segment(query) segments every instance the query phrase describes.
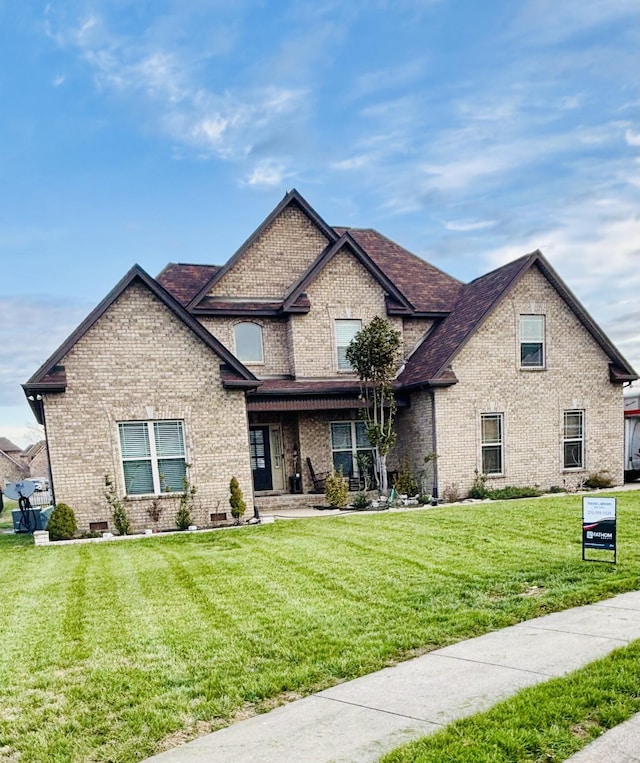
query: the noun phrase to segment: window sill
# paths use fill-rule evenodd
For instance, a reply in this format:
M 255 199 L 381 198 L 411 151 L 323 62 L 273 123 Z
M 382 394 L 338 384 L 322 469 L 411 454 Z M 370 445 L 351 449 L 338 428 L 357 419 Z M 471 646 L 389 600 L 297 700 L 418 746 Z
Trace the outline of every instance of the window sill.
M 548 370 L 546 366 L 520 366 L 519 369 L 520 371 L 529 372 L 539 372 Z
M 125 495 L 124 500 L 133 502 L 143 500 L 160 500 L 172 498 L 177 496 L 180 497 L 184 494 L 183 491 L 173 491 L 169 492 L 165 492 L 160 494 L 139 494 Z
M 563 467 L 562 472 L 563 473 L 574 474 L 584 472 L 582 473 L 587 473 L 587 469 L 583 466 L 579 467 Z

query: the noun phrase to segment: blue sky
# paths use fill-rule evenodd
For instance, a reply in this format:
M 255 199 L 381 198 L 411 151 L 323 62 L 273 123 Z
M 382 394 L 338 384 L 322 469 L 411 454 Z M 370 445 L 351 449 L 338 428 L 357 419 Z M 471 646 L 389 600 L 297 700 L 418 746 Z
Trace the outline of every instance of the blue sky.
M 373 227 L 464 281 L 539 247 L 627 358 L 640 370 L 640 7 L 637 0 L 387 0 L 332 2 L 193 0 L 42 2 L 0 0 L 0 433 L 23 445 L 40 436 L 19 387 L 136 261 L 154 276 L 170 261 L 223 264 L 289 189 L 295 186 L 330 224 Z

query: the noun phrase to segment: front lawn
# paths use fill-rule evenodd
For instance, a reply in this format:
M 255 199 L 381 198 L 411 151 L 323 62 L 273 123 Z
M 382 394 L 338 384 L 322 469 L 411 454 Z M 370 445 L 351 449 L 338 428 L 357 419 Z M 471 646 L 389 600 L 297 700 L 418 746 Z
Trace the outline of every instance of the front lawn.
M 575 496 L 450 507 L 399 514 L 351 515 L 300 521 L 285 521 L 259 527 L 103 544 L 34 548 L 26 536 L 0 535 L 0 573 L 4 592 L 0 612 L 0 759 L 31 761 L 134 761 L 224 724 L 230 719 L 380 668 L 388 663 L 551 611 L 594 601 L 639 586 L 640 492 L 618 493 L 618 566 L 581 562 L 581 499 Z

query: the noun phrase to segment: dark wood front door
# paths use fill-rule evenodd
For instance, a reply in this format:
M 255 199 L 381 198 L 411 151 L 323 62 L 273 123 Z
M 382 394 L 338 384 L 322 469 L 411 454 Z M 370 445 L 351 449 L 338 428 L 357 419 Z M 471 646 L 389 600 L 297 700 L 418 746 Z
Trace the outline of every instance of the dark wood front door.
M 272 477 L 269 426 L 250 427 L 250 456 L 254 487 L 254 491 L 263 491 L 272 490 L 273 486 Z

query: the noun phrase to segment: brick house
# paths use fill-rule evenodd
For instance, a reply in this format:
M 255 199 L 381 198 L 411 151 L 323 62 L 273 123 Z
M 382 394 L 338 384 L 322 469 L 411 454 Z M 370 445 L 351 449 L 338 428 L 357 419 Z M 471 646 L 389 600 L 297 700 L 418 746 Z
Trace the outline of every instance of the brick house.
M 304 492 L 313 489 L 307 458 L 318 473 L 338 466 L 357 480 L 360 456 L 369 450 L 360 417 L 359 385 L 344 356 L 353 335 L 376 315 L 385 317 L 402 335 L 403 358 L 396 381 L 398 443 L 388 460 L 391 470 L 407 458 L 420 473 L 427 453 L 438 453 L 427 488 L 434 491 L 454 485 L 463 493 L 469 489 L 476 469 L 487 474 L 493 485 L 559 485 L 606 468 L 616 484 L 622 481 L 622 385 L 638 377 L 538 251 L 464 285 L 373 230 L 330 227 L 295 190 L 290 192 L 224 266 L 169 264 L 155 280 L 136 265 L 23 387 L 39 421 L 46 425 L 56 499 L 73 505 L 81 526 L 110 521 L 103 493 L 105 475 L 111 475 L 137 527 L 148 525 L 147 510 L 154 504 L 174 508 L 184 472 L 198 489 L 199 526 L 227 509 L 230 476 L 237 476 L 249 507 L 254 496 L 296 489 L 299 474 Z

